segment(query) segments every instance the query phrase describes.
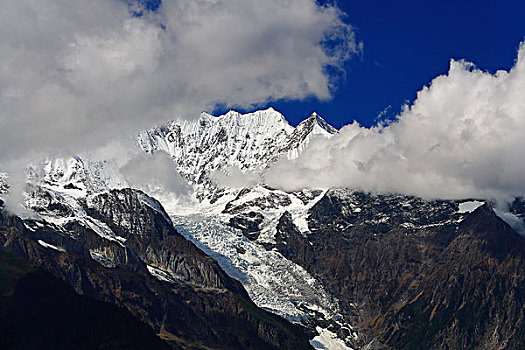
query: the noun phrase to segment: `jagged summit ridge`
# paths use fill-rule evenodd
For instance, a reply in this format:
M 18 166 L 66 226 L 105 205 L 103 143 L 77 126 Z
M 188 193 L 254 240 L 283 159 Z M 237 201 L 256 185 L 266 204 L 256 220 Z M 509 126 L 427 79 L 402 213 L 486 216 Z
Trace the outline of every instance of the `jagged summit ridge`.
M 290 128 L 293 128 L 282 114 L 270 106 L 269 108 L 263 110 L 259 110 L 252 112 L 244 114 L 234 110 L 231 110 L 224 114 L 216 116 L 205 112 L 201 113 L 201 118 L 208 118 L 212 120 L 230 119 L 234 121 L 234 123 L 249 123 L 253 126 L 263 127 L 267 126 L 276 125 L 286 125 Z
M 148 153 L 164 151 L 170 155 L 177 165 L 178 172 L 192 184 L 208 189 L 199 193 L 209 192 L 214 185 L 211 179 L 213 173 L 217 171 L 228 172 L 228 168 L 237 168 L 243 171 L 259 172 L 282 156 L 292 159 L 298 156 L 310 141 L 312 137 L 330 137 L 338 131 L 315 113 L 295 127 L 291 126 L 286 120 L 282 114 L 272 108 L 245 114 L 233 111 L 217 117 L 203 112 L 197 120 L 175 120 L 138 134 L 138 141 L 141 147 Z

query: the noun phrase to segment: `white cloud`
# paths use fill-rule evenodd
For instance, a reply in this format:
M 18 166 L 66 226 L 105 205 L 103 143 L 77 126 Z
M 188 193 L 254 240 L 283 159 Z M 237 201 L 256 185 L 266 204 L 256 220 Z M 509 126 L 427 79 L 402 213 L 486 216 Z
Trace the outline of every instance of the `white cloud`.
M 389 125 L 365 129 L 356 123 L 343 127 L 338 135 L 328 140 L 314 140 L 302 155 L 294 161 L 282 159 L 267 173 L 266 180 L 270 185 L 287 189 L 296 189 L 306 187 L 347 187 L 376 192 L 394 192 L 419 195 L 430 198 L 442 198 L 493 197 L 499 199 L 506 199 L 513 195 L 525 195 L 525 74 L 525 45 L 522 43 L 515 65 L 509 72 L 499 70 L 495 75 L 476 69 L 472 63 L 451 60 L 449 73 L 435 78 L 429 87 L 424 87 L 418 94 L 417 99 L 398 116 L 397 120 Z
M 211 173 L 211 177 L 212 181 L 220 187 L 241 188 L 248 188 L 253 186 L 261 182 L 261 175 L 255 172 L 247 171 L 243 171 L 237 167 L 228 167 L 222 170 L 217 170 Z
M 165 0 L 156 13 L 146 13 L 140 19 L 131 15 L 130 7 L 119 0 L 65 0 L 9 1 L 1 0 L 0 31 L 0 164 L 36 151 L 45 152 L 59 148 L 66 152 L 77 153 L 177 116 L 188 117 L 213 108 L 216 104 L 247 107 L 282 98 L 300 99 L 309 96 L 325 99 L 330 97 L 333 81 L 326 71 L 328 66 L 339 68 L 358 49 L 351 28 L 341 20 L 341 12 L 334 6 L 319 6 L 314 0 L 275 0 L 255 1 L 233 0 Z M 335 37 L 341 44 L 331 51 L 324 48 L 323 41 Z
M 189 197 L 191 188 L 178 172 L 176 168 L 176 165 L 168 154 L 164 152 L 157 152 L 153 154 L 142 153 L 129 160 L 120 170 L 128 183 L 131 187 L 140 189 L 153 196 L 165 192 L 173 194 L 179 197 Z

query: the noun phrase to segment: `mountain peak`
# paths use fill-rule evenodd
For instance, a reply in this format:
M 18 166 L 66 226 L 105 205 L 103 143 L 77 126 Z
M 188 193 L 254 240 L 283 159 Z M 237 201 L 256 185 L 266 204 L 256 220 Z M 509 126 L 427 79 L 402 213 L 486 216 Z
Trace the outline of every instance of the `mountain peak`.
M 327 132 L 331 134 L 334 134 L 338 132 L 338 130 L 327 122 L 324 118 L 322 118 L 319 114 L 314 111 L 310 116 L 308 119 L 314 119 L 317 124 L 320 127 Z
M 218 171 L 228 172 L 230 168 L 237 168 L 243 171 L 260 171 L 283 155 L 291 159 L 296 158 L 307 146 L 313 137 L 330 137 L 338 131 L 315 112 L 296 127 L 291 126 L 282 114 L 271 107 L 267 109 L 244 114 L 232 110 L 223 115 L 217 116 L 202 114 L 200 119 L 192 121 L 174 121 L 160 127 L 139 134 L 139 143 L 146 152 L 152 152 L 162 150 L 169 154 L 176 163 L 178 172 L 193 185 L 198 186 L 199 201 L 206 196 L 212 198 L 218 190 L 212 175 Z
M 335 127 L 331 126 L 325 119 L 315 112 L 313 112 L 308 118 L 299 123 L 296 129 L 301 130 L 308 130 L 305 132 L 309 133 L 313 132 L 315 134 L 327 134 L 332 135 L 337 133 L 339 131 Z

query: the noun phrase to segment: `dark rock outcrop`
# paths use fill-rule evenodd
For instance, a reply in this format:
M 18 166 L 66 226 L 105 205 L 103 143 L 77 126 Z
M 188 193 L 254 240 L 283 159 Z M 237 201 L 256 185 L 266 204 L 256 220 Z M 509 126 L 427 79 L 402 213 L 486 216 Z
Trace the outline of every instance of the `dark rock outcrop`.
M 302 329 L 277 316 L 262 310 L 255 306 L 240 283 L 228 277 L 215 261 L 178 233 L 159 203 L 155 200 L 136 190 L 125 189 L 112 191 L 89 198 L 82 204 L 90 218 L 106 225 L 111 231 L 110 237 L 122 237 L 118 239 L 106 239 L 81 222 L 72 220 L 60 229 L 50 224 L 23 221 L 4 212 L 0 212 L 0 243 L 5 250 L 25 258 L 48 271 L 73 287 L 77 293 L 89 296 L 125 308 L 139 320 L 147 324 L 161 337 L 182 347 L 194 344 L 221 349 L 306 349 L 311 348 Z
M 162 349 L 167 350 L 171 348 L 168 344 L 157 337 L 153 329 L 138 320 L 128 311 L 114 305 L 76 294 L 72 288 L 52 275 L 29 264 L 20 258 L 0 251 L 0 342 L 1 349 L 119 349 Z
M 286 214 L 279 220 L 276 248 L 285 256 L 306 268 L 311 274 L 320 279 L 325 287 L 347 307 L 343 313 L 350 323 L 358 328 L 360 338 L 355 347 L 368 345 L 373 348 L 415 349 L 522 349 L 525 329 L 525 240 L 497 216 L 487 204 L 468 214 L 458 213 L 458 204 L 453 201 L 426 201 L 413 197 L 390 195 L 373 195 L 348 191 L 331 191 L 310 210 L 309 226 L 311 234 L 301 235 Z

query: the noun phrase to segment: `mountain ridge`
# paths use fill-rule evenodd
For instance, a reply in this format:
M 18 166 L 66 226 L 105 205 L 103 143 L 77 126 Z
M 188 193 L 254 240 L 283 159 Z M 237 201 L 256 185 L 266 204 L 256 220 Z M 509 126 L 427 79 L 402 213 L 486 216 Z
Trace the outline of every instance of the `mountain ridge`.
M 23 220 L 2 210 L 0 214 L 0 243 L 3 249 L 25 258 L 49 271 L 72 286 L 76 292 L 124 307 L 139 320 L 146 323 L 165 339 L 178 342 L 182 339 L 186 342 L 217 348 L 261 349 L 276 348 L 310 348 L 302 329 L 256 307 L 240 283 L 228 277 L 216 262 L 177 232 L 159 203 L 155 206 L 146 205 L 140 198 L 143 194 L 136 190 L 124 189 L 96 194 L 86 206 L 85 215 L 106 224 L 106 232 L 98 232 L 77 212 L 71 212 L 66 205 L 40 207 L 38 211 L 51 210 L 70 219 L 59 224 L 37 218 Z
M 197 191 L 199 200 L 207 199 L 215 202 L 222 194 L 212 180 L 212 173 L 218 171 L 228 173 L 229 167 L 259 174 L 270 164 L 274 162 L 280 157 L 285 156 L 291 159 L 296 158 L 308 144 L 312 137 L 330 137 L 338 131 L 315 113 L 294 128 L 286 120 L 283 115 L 270 108 L 265 110 L 244 114 L 232 111 L 217 117 L 204 113 L 197 119 L 191 122 L 185 120 L 173 121 L 138 134 L 138 143 L 146 153 L 163 151 L 172 157 L 177 167 L 178 172 L 192 184 L 200 187 Z
M 306 189 L 288 192 L 266 186 L 261 179 L 269 166 L 283 156 L 293 160 L 303 152 L 314 138 L 331 138 L 338 132 L 315 112 L 293 128 L 278 111 L 269 109 L 245 114 L 232 111 L 217 117 L 204 113 L 195 121 L 175 120 L 142 132 L 136 138 L 146 156 L 166 152 L 190 189 L 191 201 L 183 205 L 177 201 L 177 193 L 158 192 L 157 201 L 128 189 L 125 177 L 103 161 L 77 157 L 69 159 L 49 159 L 31 169 L 26 194 L 26 206 L 36 214 L 21 221 L 26 230 L 41 232 L 42 226 L 52 228 L 36 242 L 40 246 L 60 252 L 64 231 L 82 235 L 91 229 L 104 246 L 91 246 L 91 239 L 84 243 L 89 261 L 110 270 L 125 265 L 130 256 L 137 261 L 147 262 L 144 273 L 161 282 L 212 283 L 204 287 L 216 287 L 217 278 L 201 273 L 195 261 L 179 263 L 170 250 L 175 241 L 188 240 L 213 259 L 228 276 L 239 282 L 256 305 L 308 329 L 312 345 L 335 344 L 341 349 L 378 348 L 405 348 L 422 341 L 418 329 L 405 316 L 412 315 L 411 300 L 427 300 L 424 283 L 433 272 L 433 264 L 442 268 L 433 281 L 435 290 L 446 296 L 444 277 L 464 276 L 457 270 L 448 270 L 442 266 L 450 257 L 456 259 L 469 252 L 468 244 L 460 244 L 458 237 L 471 237 L 459 228 L 474 220 L 472 231 L 482 233 L 474 250 L 480 261 L 492 254 L 489 248 L 506 236 L 514 250 L 521 237 L 512 228 L 503 224 L 486 199 L 430 200 L 398 194 L 376 194 L 348 189 Z M 441 314 L 437 332 L 426 334 L 429 348 L 440 348 L 435 336 L 444 332 L 447 314 L 437 309 L 432 315 Z M 217 181 L 218 172 L 227 177 L 253 175 L 256 180 L 237 186 L 224 185 Z M 153 210 L 158 219 L 171 224 L 158 226 L 146 216 L 141 217 L 155 229 L 149 229 L 133 218 L 134 213 Z M 498 268 L 500 275 L 497 280 L 480 273 L 481 280 L 515 288 L 510 275 Z M 513 202 L 512 216 L 519 221 L 525 217 L 523 202 Z M 505 310 L 493 307 L 502 296 L 498 296 L 486 305 L 502 318 Z M 470 282 L 460 293 L 476 294 L 476 283 Z M 469 325 L 460 324 L 453 330 L 458 334 L 469 334 Z M 512 338 L 511 333 L 502 331 L 495 346 Z M 446 339 L 450 346 L 466 345 L 452 336 Z M 122 248 L 133 247 L 138 257 L 121 253 Z M 471 337 L 482 346 L 489 344 L 477 333 Z M 422 308 L 426 324 L 434 319 Z M 142 246 L 151 239 L 159 240 L 146 249 Z M 132 228 L 143 232 L 137 236 L 128 234 Z M 506 314 L 518 323 L 523 317 Z M 523 265 L 517 262 L 513 269 L 520 272 Z M 514 305 L 523 305 L 523 300 L 514 298 Z M 490 223 L 492 229 L 483 228 L 483 222 Z M 508 329 L 508 324 L 501 323 L 503 329 Z

